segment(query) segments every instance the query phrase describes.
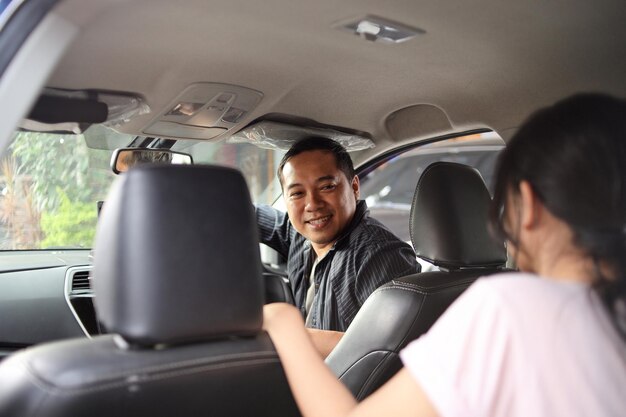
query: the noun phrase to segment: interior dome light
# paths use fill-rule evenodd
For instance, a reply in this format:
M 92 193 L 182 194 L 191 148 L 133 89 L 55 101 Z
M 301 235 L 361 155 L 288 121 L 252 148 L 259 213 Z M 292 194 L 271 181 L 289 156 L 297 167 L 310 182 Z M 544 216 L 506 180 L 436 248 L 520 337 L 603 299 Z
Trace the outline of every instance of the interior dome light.
M 369 41 L 387 43 L 397 43 L 404 42 L 420 34 L 426 34 L 424 30 L 418 28 L 410 27 L 406 25 L 375 16 L 368 15 L 368 16 L 347 22 L 342 22 L 334 26 L 341 30 L 348 31 Z

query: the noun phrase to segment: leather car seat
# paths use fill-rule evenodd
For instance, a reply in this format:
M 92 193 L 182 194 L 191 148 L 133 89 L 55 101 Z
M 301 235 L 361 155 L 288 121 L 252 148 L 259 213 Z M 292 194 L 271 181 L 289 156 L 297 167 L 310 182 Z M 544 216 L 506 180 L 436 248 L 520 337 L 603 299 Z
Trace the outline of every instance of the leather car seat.
M 104 206 L 97 233 L 93 277 L 97 315 L 110 333 L 89 339 L 75 339 L 44 344 L 17 353 L 0 364 L 0 416 L 90 417 L 129 416 L 295 416 L 299 415 L 273 344 L 262 328 L 263 285 L 256 224 L 245 179 L 237 171 L 224 167 L 176 166 L 142 166 L 132 170 L 117 179 Z
M 502 271 L 507 259 L 504 243 L 494 240 L 488 232 L 487 223 L 488 210 L 491 200 L 490 195 L 479 172 L 471 167 L 454 163 L 438 162 L 431 165 L 425 170 L 416 187 L 410 214 L 410 235 L 417 256 L 438 266 L 440 270 L 415 274 L 392 280 L 375 291 L 366 301 L 343 337 L 326 361 L 338 378 L 348 387 L 358 400 L 365 398 L 395 374 L 403 366 L 397 353 L 410 342 L 426 332 L 451 303 L 479 277 Z

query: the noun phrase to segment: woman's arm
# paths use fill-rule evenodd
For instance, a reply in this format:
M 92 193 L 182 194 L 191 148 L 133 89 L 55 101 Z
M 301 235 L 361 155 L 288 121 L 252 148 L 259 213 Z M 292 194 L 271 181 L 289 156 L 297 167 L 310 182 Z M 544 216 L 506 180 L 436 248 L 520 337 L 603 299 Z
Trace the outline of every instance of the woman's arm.
M 400 371 L 396 376 L 377 392 L 359 405 L 350 392 L 336 377 L 325 364 L 310 339 L 299 311 L 288 304 L 277 303 L 264 306 L 264 327 L 272 339 L 279 355 L 292 391 L 300 410 L 305 417 L 372 416 L 396 416 L 401 417 L 418 416 L 437 417 L 436 412 L 420 387 L 405 370 Z
M 344 332 L 333 331 L 329 330 L 323 330 L 311 328 L 307 328 L 308 333 L 315 347 L 324 359 L 328 356 L 339 342 L 343 336 Z

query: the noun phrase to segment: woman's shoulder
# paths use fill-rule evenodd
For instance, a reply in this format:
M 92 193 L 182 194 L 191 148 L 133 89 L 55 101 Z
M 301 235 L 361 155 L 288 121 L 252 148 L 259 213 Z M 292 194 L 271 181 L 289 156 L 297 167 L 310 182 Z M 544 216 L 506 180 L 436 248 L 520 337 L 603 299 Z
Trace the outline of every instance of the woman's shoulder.
M 576 282 L 563 281 L 559 281 L 524 272 L 503 272 L 479 278 L 474 285 L 479 288 L 485 291 L 502 291 L 507 292 L 517 290 L 521 290 L 545 292 L 560 292 L 569 293 L 588 288 L 588 285 Z
M 505 310 L 522 312 L 527 315 L 532 312 L 542 315 L 550 312 L 557 313 L 565 304 L 569 304 L 574 298 L 583 301 L 589 299 L 584 295 L 589 293 L 589 285 L 573 282 L 557 281 L 528 273 L 516 272 L 504 272 L 481 278 L 476 281 L 468 291 L 473 293 L 472 297 L 479 299 L 489 299 L 496 303 Z

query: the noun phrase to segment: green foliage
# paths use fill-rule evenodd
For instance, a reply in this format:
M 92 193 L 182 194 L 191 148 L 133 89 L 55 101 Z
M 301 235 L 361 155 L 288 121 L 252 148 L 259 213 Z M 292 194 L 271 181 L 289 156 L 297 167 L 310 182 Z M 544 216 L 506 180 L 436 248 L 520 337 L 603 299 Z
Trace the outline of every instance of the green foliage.
M 41 248 L 60 247 L 91 247 L 94 238 L 97 218 L 97 214 L 95 203 L 72 202 L 64 191 L 59 190 L 58 196 L 60 201 L 58 208 L 55 212 L 43 212 L 41 220 L 41 227 L 45 237 L 41 244 Z
M 20 174 L 27 174 L 32 178 L 35 203 L 41 211 L 55 210 L 60 205 L 60 194 L 57 190 L 62 190 L 71 201 L 88 202 L 95 202 L 94 194 L 98 195 L 108 188 L 110 178 L 102 174 L 101 170 L 93 169 L 94 165 L 104 166 L 107 171 L 108 161 L 102 152 L 93 152 L 87 147 L 83 136 L 51 134 L 32 132 L 18 132 L 11 146 L 12 153 L 20 165 Z
M 5 160 L 7 169 L 0 173 L 0 191 L 4 188 L 4 196 L 0 195 L 0 249 L 36 249 L 50 247 L 89 247 L 92 243 L 97 218 L 96 201 L 103 199 L 113 177 L 109 165 L 111 151 L 104 149 L 92 149 L 87 146 L 83 135 L 41 133 L 37 132 L 17 132 Z M 12 169 L 9 176 L 9 164 Z

